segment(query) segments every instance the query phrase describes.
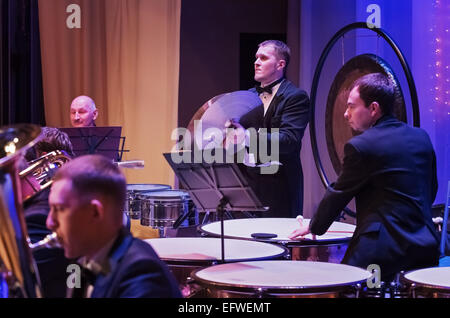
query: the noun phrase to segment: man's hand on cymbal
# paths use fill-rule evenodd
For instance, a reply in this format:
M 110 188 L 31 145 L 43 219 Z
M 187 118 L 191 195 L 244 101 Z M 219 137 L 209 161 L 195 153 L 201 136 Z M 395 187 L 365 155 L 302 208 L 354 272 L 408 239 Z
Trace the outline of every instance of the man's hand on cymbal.
M 232 119 L 226 121 L 225 126 L 225 136 L 224 145 L 226 149 L 229 146 L 241 144 L 245 144 L 245 130 L 243 126 L 239 123 L 236 121 Z

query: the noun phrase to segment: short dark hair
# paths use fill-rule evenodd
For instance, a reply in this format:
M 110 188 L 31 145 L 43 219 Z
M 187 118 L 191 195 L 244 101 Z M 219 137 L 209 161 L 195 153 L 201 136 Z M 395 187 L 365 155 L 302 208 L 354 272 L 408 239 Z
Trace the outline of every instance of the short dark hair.
M 117 212 L 123 212 L 126 196 L 126 180 L 124 176 L 117 165 L 107 158 L 101 155 L 85 155 L 76 158 L 63 165 L 57 172 L 53 180 L 55 181 L 66 179 L 71 181 L 73 191 L 80 196 L 80 200 L 86 197 L 98 195 L 102 196 L 111 201 Z
M 290 57 L 291 53 L 290 49 L 284 42 L 277 40 L 267 40 L 261 43 L 257 46 L 260 47 L 269 46 L 269 45 L 274 47 L 276 53 L 278 58 L 283 60 L 286 62 L 285 71 L 290 61 Z
M 396 90 L 393 82 L 387 75 L 380 73 L 372 73 L 365 75 L 355 81 L 351 88 L 351 90 L 357 86 L 361 98 L 364 102 L 367 108 L 372 102 L 378 102 L 383 113 L 384 114 L 391 114 L 393 109 L 393 105 L 395 101 L 395 94 Z
M 42 127 L 41 129 L 42 139 L 36 143 L 34 147 L 27 152 L 26 157 L 27 161 L 31 161 L 41 156 L 44 152 L 47 153 L 58 150 L 66 152 L 70 157 L 74 157 L 73 148 L 72 144 L 68 135 L 64 132 L 56 128 L 50 127 Z

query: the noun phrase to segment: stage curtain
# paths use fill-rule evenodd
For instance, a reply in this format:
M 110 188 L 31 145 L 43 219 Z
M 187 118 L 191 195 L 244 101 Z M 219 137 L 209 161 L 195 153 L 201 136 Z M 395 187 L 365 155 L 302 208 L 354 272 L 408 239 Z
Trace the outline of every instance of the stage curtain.
M 22 123 L 31 123 L 39 125 L 45 125 L 43 100 L 39 33 L 38 10 L 38 0 L 0 0 L 0 7 L 0 101 L 0 126 Z
M 79 95 L 88 95 L 94 99 L 99 110 L 99 117 L 96 122 L 97 126 L 123 126 L 122 135 L 126 137 L 124 160 L 140 159 L 145 161 L 145 168 L 141 170 L 124 169 L 128 183 L 161 183 L 173 185 L 173 174 L 161 153 L 171 151 L 173 143 L 170 138 L 172 130 L 176 128 L 178 100 L 180 0 L 39 0 L 39 8 L 45 113 L 47 125 L 55 127 L 70 127 L 69 107 L 72 99 Z

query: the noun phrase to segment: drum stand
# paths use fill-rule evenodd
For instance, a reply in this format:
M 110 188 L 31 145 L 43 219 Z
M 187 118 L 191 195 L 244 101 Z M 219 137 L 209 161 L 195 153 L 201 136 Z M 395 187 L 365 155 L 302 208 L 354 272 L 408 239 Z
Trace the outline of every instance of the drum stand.
M 217 211 L 219 214 L 221 225 L 221 236 L 220 234 L 221 240 L 221 263 L 225 263 L 225 259 L 224 236 L 224 220 L 225 206 L 228 202 L 229 201 L 225 198 L 227 197 L 222 197 L 217 207 Z

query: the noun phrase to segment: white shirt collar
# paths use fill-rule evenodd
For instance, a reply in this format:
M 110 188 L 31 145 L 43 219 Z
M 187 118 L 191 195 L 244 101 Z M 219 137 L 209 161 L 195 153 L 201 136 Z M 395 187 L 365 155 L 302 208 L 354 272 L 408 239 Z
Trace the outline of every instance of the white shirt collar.
M 85 267 L 90 270 L 94 273 L 97 274 L 101 273 L 106 274 L 110 271 L 110 265 L 108 259 L 108 255 L 113 245 L 117 238 L 117 235 L 112 239 L 100 249 L 88 260 L 87 257 L 82 257 L 78 260 L 79 264 Z

